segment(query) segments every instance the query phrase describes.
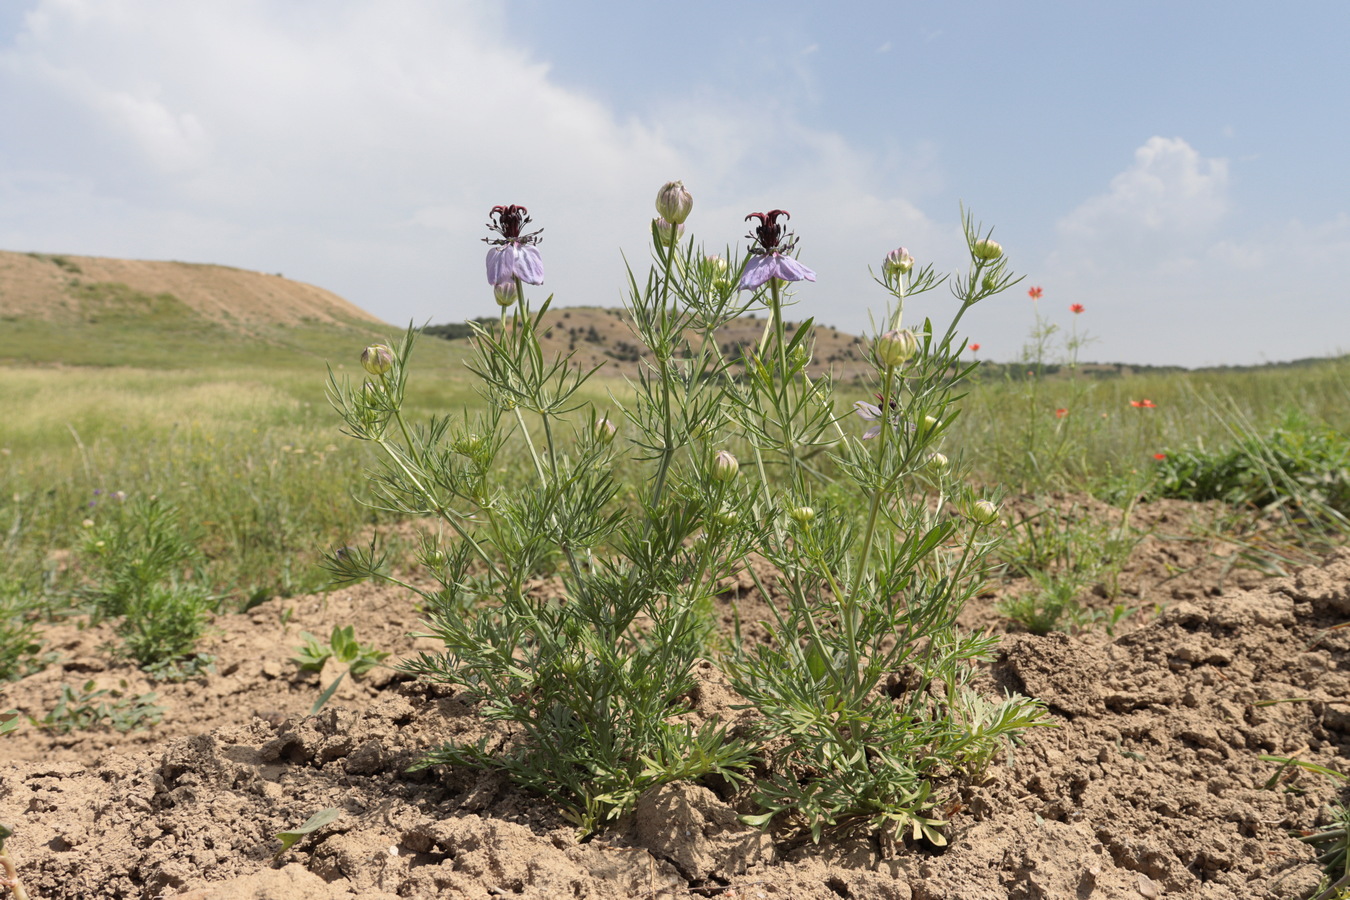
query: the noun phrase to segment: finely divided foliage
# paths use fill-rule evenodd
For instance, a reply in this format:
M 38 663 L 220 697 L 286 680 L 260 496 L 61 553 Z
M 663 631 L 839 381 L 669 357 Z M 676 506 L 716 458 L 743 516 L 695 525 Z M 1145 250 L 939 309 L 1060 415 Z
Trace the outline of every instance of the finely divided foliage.
M 556 801 L 584 833 L 600 830 L 656 784 L 715 775 L 748 788 L 759 811 L 747 820 L 818 838 L 827 830 L 860 829 L 944 844 L 939 804 L 960 778 L 976 774 L 1022 729 L 1045 723 L 1040 706 L 1020 696 L 989 699 L 971 689 L 972 662 L 990 653 L 994 639 L 958 631 L 954 619 L 988 574 L 987 556 L 996 540 L 997 508 L 966 485 L 959 447 L 936 453 L 959 410 L 957 387 L 973 366 L 960 361 L 959 321 L 969 307 L 1015 282 L 987 233 L 965 219 L 970 270 L 951 280 L 956 312 L 944 330 L 902 327 L 904 299 L 943 284 L 930 267 L 886 264 L 878 283 L 894 300 L 874 354 L 877 425 L 862 435 L 852 404 L 828 377 L 808 377 L 811 323 L 786 328 L 787 284 L 811 279 L 776 211 L 760 215 L 754 246 L 730 269 L 691 238 L 676 242 L 653 226 L 653 264 L 643 277 L 629 270 L 627 303 L 635 334 L 651 354 L 616 410 L 597 410 L 581 390 L 592 373 L 541 352 L 538 338 L 550 300 L 534 309 L 522 286 L 542 271 L 534 245 L 528 272 L 503 268 L 494 242 L 488 268 L 513 282 L 515 305 L 490 326 L 476 325 L 473 362 L 488 412 L 413 424 L 402 414 L 413 332 L 359 385 L 330 376 L 330 396 L 350 436 L 379 445 L 383 463 L 370 477 L 380 505 L 397 513 L 439 518 L 447 539 L 426 538 L 420 557 L 439 584 L 407 587 L 421 598 L 428 631 L 445 645 L 407 665 L 417 675 L 454 685 L 488 717 L 514 724 L 506 743 L 442 747 L 421 763 L 490 766 Z M 754 714 L 731 734 L 729 722 L 689 723 L 695 664 L 713 659 Z M 748 570 L 771 611 L 759 641 L 713 637 L 713 610 L 728 603 L 727 580 Z M 768 311 L 763 336 L 742 358 L 728 358 L 718 331 L 749 311 Z M 389 576 L 375 547 L 333 553 L 328 565 L 340 581 Z M 540 574 L 556 574 L 557 590 L 539 590 Z M 687 198 L 669 184 L 659 197 Z

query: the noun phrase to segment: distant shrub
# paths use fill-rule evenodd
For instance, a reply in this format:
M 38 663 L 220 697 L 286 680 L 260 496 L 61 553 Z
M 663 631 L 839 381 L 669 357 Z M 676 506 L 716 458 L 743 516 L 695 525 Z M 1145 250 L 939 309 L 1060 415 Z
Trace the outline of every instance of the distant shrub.
M 37 253 L 29 253 L 28 256 L 37 260 L 51 263 L 65 271 L 75 274 L 82 274 L 82 269 L 75 263 L 63 256 Z
M 474 326 L 469 322 L 461 322 L 427 326 L 420 330 L 423 335 L 436 337 L 446 340 L 458 340 L 468 338 L 474 334 Z M 492 317 L 480 317 L 472 321 L 482 326 L 488 327 L 496 323 L 496 319 Z

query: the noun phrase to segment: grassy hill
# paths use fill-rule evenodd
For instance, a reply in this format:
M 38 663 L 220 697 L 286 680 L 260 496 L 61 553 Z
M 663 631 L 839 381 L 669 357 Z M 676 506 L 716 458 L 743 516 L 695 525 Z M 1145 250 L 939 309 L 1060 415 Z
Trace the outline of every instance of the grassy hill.
M 122 365 L 149 368 L 205 367 L 248 364 L 269 349 L 281 357 L 314 361 L 344 354 L 347 347 L 394 333 L 398 330 L 327 290 L 281 277 L 220 266 L 0 251 L 0 364 Z

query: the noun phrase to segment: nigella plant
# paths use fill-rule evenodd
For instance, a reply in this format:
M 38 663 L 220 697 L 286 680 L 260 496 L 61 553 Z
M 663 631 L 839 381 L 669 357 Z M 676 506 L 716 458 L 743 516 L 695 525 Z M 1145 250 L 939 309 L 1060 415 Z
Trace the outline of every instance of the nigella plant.
M 453 686 L 487 718 L 507 725 L 476 744 L 436 749 L 420 763 L 492 767 L 555 801 L 585 834 L 604 829 L 655 785 L 714 774 L 734 783 L 761 772 L 753 792 L 765 822 L 785 833 L 854 829 L 943 843 L 939 810 L 965 773 L 977 773 L 1018 730 L 1040 723 L 1038 706 L 1018 696 L 987 699 L 973 688 L 971 660 L 988 654 L 993 639 L 962 634 L 954 626 L 962 605 L 984 583 L 999 510 L 968 487 L 958 450 L 939 455 L 964 371 L 955 330 L 900 329 L 898 310 L 872 347 L 878 402 L 856 407 L 876 428 L 861 436 L 827 374 L 810 374 L 812 322 L 786 328 L 784 286 L 816 277 L 797 260 L 785 210 L 759 213 L 738 286 L 696 240 L 668 227 L 693 209 L 683 185 L 671 182 L 657 196 L 667 227 L 653 229 L 654 264 L 645 279 L 629 272 L 626 311 L 643 359 L 628 388 L 611 391 L 612 417 L 593 407 L 580 389 L 589 375 L 566 354 L 547 357 L 539 341 L 548 304 L 532 312 L 523 286 L 543 281 L 536 242 L 523 206 L 494 207 L 487 271 L 498 301 L 518 307 L 495 328 L 477 328 L 470 369 L 481 382 L 484 410 L 417 426 L 404 420 L 404 394 L 413 339 L 368 350 L 362 386 L 331 380 L 330 394 L 353 436 L 379 445 L 387 462 L 372 482 L 381 506 L 409 519 L 437 518 L 438 534 L 425 536 L 420 562 L 436 584 L 405 583 L 385 574 L 375 550 L 330 554 L 329 567 L 341 581 L 380 576 L 417 594 L 443 652 L 423 654 L 404 669 Z M 732 725 L 695 709 L 700 661 L 718 664 L 752 715 Z M 1005 286 L 1004 265 L 968 226 L 972 273 L 958 284 L 961 310 Z M 770 609 L 753 642 L 716 632 L 719 621 L 740 621 L 725 586 L 744 573 Z M 734 320 L 761 302 L 770 311 L 764 336 L 739 367 L 727 357 Z M 885 284 L 896 301 L 933 285 L 908 262 Z
M 380 506 L 412 519 L 437 518 L 436 535 L 425 534 L 420 561 L 437 586 L 404 583 L 386 574 L 375 551 L 329 555 L 329 568 L 341 582 L 378 576 L 418 594 L 427 629 L 444 647 L 404 666 L 419 677 L 453 685 L 486 719 L 505 724 L 489 741 L 434 749 L 419 766 L 462 765 L 495 769 L 556 802 L 585 835 L 601 829 L 656 784 L 717 773 L 734 782 L 750 767 L 751 748 L 716 722 L 688 724 L 696 661 L 708 655 L 705 642 L 714 597 L 742 555 L 754 518 L 730 512 L 741 497 L 732 457 L 702 451 L 727 430 L 710 426 L 725 382 L 716 343 L 709 342 L 692 377 L 679 383 L 671 353 L 686 361 L 689 331 L 714 331 L 740 310 L 702 280 L 702 268 L 674 243 L 657 248 L 660 269 L 638 302 L 644 327 L 661 328 L 664 365 L 649 370 L 658 403 L 609 417 L 578 392 L 592 372 L 573 364 L 571 354 L 547 355 L 540 342 L 549 303 L 532 310 L 525 286 L 543 280 L 525 207 L 494 207 L 487 270 L 497 301 L 516 306 L 493 327 L 474 325 L 473 355 L 468 363 L 485 400 L 478 414 L 437 416 L 424 426 L 405 420 L 404 397 L 413 332 L 386 357 L 373 351 L 364 386 L 330 381 L 330 395 L 346 420 L 348 433 L 380 447 L 385 463 L 372 482 Z M 703 443 L 692 468 L 685 452 L 693 425 L 700 425 Z M 541 579 L 551 579 L 557 590 L 539 591 Z
M 522 234 L 523 227 L 532 221 L 525 206 L 515 205 L 499 206 L 492 207 L 488 228 L 499 234 L 500 238 L 484 238 L 484 241 L 492 245 L 487 254 L 486 261 L 487 278 L 490 285 L 496 286 L 518 280 L 526 284 L 539 285 L 543 283 L 543 271 L 542 260 L 537 246 L 542 229 Z

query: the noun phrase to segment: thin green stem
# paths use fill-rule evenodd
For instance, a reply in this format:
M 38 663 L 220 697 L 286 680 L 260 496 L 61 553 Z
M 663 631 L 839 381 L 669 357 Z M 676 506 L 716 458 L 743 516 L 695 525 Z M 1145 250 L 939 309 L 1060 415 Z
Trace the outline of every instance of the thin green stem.
M 874 492 L 870 501 L 868 517 L 861 548 L 855 583 L 860 585 L 866 578 L 875 529 L 885 492 L 879 488 Z M 890 407 L 894 382 L 894 365 L 888 364 L 885 370 L 882 401 L 880 407 L 881 423 L 876 454 L 878 471 L 884 463 L 886 446 L 889 437 L 891 421 Z
M 661 384 L 662 424 L 662 452 L 653 489 L 652 508 L 658 507 L 665 491 L 669 470 L 674 454 L 670 380 L 671 376 L 668 357 L 657 356 Z M 664 263 L 664 274 L 660 307 L 660 332 L 664 342 L 668 326 L 667 307 L 671 295 L 670 282 L 676 245 L 673 234 L 671 244 L 662 251 L 659 240 L 656 245 Z

